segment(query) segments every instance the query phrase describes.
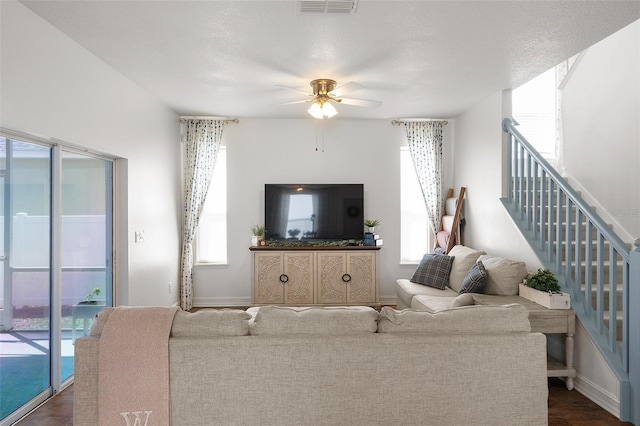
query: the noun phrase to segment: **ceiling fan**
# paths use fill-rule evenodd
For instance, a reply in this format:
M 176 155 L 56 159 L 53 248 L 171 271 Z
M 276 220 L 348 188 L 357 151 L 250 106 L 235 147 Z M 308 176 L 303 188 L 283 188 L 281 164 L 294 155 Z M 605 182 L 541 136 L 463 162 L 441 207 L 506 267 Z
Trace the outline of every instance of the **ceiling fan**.
M 340 103 L 350 105 L 365 107 L 380 107 L 381 101 L 347 98 L 342 96 L 362 88 L 363 86 L 353 81 L 338 87 L 336 81 L 331 79 L 316 79 L 309 82 L 313 90 L 313 94 L 308 94 L 308 99 L 286 103 L 291 104 L 310 102 L 312 103 L 307 113 L 318 119 L 334 117 L 338 112 L 332 103 Z M 306 94 L 306 92 L 285 86 L 279 86 L 289 89 Z

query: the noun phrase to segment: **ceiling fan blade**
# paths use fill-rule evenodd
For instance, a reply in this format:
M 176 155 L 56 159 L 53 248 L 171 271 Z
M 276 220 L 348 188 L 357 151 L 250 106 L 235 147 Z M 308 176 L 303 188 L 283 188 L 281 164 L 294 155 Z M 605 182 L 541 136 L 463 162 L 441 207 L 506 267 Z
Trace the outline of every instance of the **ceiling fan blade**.
M 333 90 L 330 93 L 339 98 L 345 95 L 354 91 L 362 89 L 364 86 L 356 82 L 352 81 L 349 82 L 337 87 Z
M 308 90 L 305 91 L 305 90 L 288 86 L 280 85 L 275 85 L 275 87 L 292 91 L 303 94 L 307 96 L 313 96 L 313 94 L 310 94 Z
M 304 100 L 301 100 L 289 102 L 277 104 L 277 106 L 291 105 L 294 104 L 307 103 L 312 101 L 312 99 L 308 99 Z
M 352 105 L 355 106 L 375 108 L 381 106 L 382 102 L 380 101 L 358 99 L 342 98 L 340 102 L 342 104 Z

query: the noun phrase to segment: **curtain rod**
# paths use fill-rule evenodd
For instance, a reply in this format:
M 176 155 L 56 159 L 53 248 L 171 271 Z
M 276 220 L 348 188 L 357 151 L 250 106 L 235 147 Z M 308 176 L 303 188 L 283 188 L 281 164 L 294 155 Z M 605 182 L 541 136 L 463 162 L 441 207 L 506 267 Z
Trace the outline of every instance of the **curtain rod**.
M 444 119 L 399 119 L 397 120 L 392 120 L 391 123 L 393 125 L 400 125 L 407 122 L 441 122 L 445 125 L 447 125 L 448 121 Z
M 188 119 L 210 120 L 221 120 L 227 123 L 233 122 L 234 123 L 239 123 L 239 118 L 235 117 L 235 118 L 222 117 L 204 116 L 181 116 L 180 119 L 180 123 L 184 124 Z

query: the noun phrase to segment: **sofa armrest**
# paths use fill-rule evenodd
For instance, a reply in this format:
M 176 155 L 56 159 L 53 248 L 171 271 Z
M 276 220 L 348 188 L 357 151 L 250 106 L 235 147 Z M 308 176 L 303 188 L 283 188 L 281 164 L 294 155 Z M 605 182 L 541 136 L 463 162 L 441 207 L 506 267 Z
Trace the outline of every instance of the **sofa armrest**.
M 99 345 L 99 337 L 90 336 L 76 339 L 74 349 L 74 397 L 73 424 L 77 426 L 94 426 L 99 424 L 98 401 L 98 367 Z

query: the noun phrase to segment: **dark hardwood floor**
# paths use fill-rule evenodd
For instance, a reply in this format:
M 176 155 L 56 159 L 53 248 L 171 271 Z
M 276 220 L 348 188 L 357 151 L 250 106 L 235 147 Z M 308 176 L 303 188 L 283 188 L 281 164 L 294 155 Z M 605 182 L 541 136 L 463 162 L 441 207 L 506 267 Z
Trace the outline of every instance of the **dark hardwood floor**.
M 549 426 L 595 426 L 632 425 L 627 422 L 622 422 L 575 390 L 568 391 L 562 381 L 558 379 L 549 379 Z M 37 409 L 18 423 L 18 426 L 71 426 L 73 409 L 73 385 L 62 392 Z

